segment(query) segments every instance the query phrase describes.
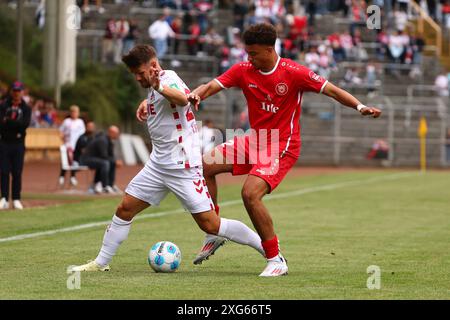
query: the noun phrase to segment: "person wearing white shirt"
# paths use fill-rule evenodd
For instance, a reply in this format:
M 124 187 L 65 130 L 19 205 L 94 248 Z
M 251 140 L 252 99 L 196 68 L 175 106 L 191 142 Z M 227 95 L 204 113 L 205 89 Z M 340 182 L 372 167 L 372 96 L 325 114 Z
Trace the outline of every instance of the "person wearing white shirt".
M 80 111 L 78 106 L 74 105 L 70 107 L 70 117 L 66 118 L 63 122 L 59 129 L 60 131 L 61 137 L 66 147 L 70 164 L 73 160 L 73 153 L 75 149 L 76 143 L 78 139 L 81 135 L 85 133 L 85 125 L 83 120 L 79 118 Z M 66 170 L 61 169 L 59 180 L 59 185 L 63 186 L 65 182 L 65 178 Z M 71 176 L 70 181 L 71 185 L 76 186 L 78 182 L 75 176 L 76 172 L 75 170 L 71 171 Z
M 444 73 L 442 73 L 436 77 L 435 81 L 435 85 L 436 91 L 439 95 L 439 96 L 444 97 L 449 96 L 449 80 L 448 76 Z
M 168 49 L 168 45 L 167 43 L 169 37 L 175 37 L 175 33 L 170 26 L 166 19 L 168 14 L 164 14 L 150 26 L 148 31 L 151 39 L 153 40 L 158 58 L 160 58 L 165 55 Z

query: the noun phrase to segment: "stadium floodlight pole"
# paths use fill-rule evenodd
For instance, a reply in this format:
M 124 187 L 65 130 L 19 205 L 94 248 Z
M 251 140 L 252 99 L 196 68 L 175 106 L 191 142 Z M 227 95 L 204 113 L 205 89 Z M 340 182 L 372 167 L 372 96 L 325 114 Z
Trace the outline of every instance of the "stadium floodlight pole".
M 17 57 L 16 68 L 16 80 L 20 81 L 24 80 L 22 79 L 23 65 L 23 0 L 18 0 L 17 7 L 17 33 L 16 37 L 17 41 L 16 46 L 17 44 L 17 49 L 16 53 Z
M 54 20 L 55 26 L 55 58 L 56 56 L 55 63 L 55 82 L 54 97 L 56 108 L 60 108 L 61 98 L 61 88 L 60 65 L 60 32 L 59 28 L 64 25 L 60 21 L 61 17 L 60 16 L 61 12 L 60 11 L 60 1 L 55 1 L 56 17 L 55 22 Z

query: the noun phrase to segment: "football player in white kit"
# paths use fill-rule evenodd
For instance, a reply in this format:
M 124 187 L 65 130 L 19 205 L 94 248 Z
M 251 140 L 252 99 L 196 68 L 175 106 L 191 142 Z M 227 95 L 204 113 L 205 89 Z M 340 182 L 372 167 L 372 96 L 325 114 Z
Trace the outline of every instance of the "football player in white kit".
M 195 118 L 187 98 L 189 89 L 174 71 L 162 70 L 153 47 L 146 45 L 138 45 L 122 58 L 124 62 L 143 88 L 148 88 L 148 98 L 140 104 L 146 104 L 146 108 L 138 109 L 137 118 L 142 121 L 146 121 L 153 146 L 150 158 L 142 170 L 130 182 L 112 220 L 104 235 L 102 247 L 96 259 L 83 265 L 73 267 L 71 271 L 110 271 L 109 264 L 121 243 L 127 238 L 133 218 L 140 212 L 152 205 L 156 207 L 169 191 L 174 193 L 185 209 L 189 211 L 200 228 L 214 239 L 218 238 L 202 249 L 203 260 L 213 253 L 226 239 L 253 247 L 263 256 L 265 255 L 258 234 L 241 222 L 236 220 L 220 218 L 216 213 L 203 176 L 202 159 Z

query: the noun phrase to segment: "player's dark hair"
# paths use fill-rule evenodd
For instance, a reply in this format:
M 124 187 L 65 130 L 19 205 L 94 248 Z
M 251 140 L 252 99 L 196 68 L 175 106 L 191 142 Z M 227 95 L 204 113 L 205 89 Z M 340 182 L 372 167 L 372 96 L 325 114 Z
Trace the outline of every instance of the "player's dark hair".
M 152 59 L 156 57 L 156 52 L 155 50 L 152 46 L 148 45 L 137 45 L 126 55 L 122 57 L 122 61 L 126 64 L 128 68 L 137 68 L 144 64 L 148 62 Z
M 275 27 L 270 24 L 266 23 L 262 23 L 260 24 L 256 24 L 251 26 L 244 32 L 242 37 L 244 41 L 245 45 L 255 45 L 253 44 L 263 45 L 274 46 L 277 38 L 277 33 Z

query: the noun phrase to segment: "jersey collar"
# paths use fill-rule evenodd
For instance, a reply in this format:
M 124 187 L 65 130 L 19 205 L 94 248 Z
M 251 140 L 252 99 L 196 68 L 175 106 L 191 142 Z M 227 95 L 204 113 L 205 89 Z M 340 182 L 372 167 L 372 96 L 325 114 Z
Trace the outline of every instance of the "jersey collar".
M 274 67 L 271 71 L 265 72 L 264 72 L 260 70 L 258 71 L 263 75 L 270 75 L 276 71 L 274 70 L 276 70 L 281 59 L 281 58 L 279 55 L 276 63 Z

